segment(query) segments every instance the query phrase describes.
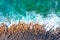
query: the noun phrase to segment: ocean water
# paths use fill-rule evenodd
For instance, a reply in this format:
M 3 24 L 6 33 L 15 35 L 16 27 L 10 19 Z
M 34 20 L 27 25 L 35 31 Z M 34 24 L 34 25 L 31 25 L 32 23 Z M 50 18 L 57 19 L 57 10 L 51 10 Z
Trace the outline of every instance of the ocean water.
M 0 22 L 3 22 L 6 23 L 8 25 L 14 22 L 17 22 L 17 21 L 22 20 L 22 21 L 26 21 L 26 23 L 29 23 L 30 22 L 38 23 L 38 24 L 46 24 L 46 26 L 45 27 L 48 30 L 53 27 L 53 29 L 56 29 L 58 26 L 60 26 L 60 0 L 0 0 Z M 54 26 L 54 27 L 53 26 Z

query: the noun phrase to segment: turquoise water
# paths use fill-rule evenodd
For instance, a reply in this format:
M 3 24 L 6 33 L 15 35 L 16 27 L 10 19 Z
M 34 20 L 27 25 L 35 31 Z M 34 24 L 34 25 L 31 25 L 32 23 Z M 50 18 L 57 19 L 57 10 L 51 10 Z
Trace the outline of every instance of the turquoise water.
M 9 21 L 10 22 L 11 21 L 20 20 L 24 19 L 22 20 L 32 20 L 36 17 L 37 13 L 39 16 L 42 16 L 42 18 L 48 17 L 46 16 L 53 13 L 51 12 L 56 12 L 53 14 L 56 14 L 59 18 L 60 16 L 60 0 L 0 0 L 0 21 L 3 22 Z
M 54 30 L 55 29 L 59 26 L 60 26 L 60 0 L 0 0 L 0 22 L 3 22 L 7 24 L 9 28 L 9 25 L 15 23 L 13 22 L 24 21 L 27 23 L 31 22 L 41 24 L 45 24 L 45 27 L 47 31 L 51 28 L 52 28 L 52 26 Z M 53 26 L 54 26 L 54 27 L 53 27 Z

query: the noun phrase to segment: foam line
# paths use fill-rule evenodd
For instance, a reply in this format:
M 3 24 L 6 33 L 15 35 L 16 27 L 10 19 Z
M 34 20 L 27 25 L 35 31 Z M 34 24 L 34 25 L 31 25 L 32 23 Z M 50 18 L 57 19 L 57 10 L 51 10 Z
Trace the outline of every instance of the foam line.
M 36 14 L 36 12 L 35 11 L 32 11 L 32 12 L 26 12 L 26 17 L 23 16 L 21 16 L 23 18 L 19 20 L 19 19 L 16 19 L 16 20 L 13 18 L 10 19 L 10 23 L 8 22 L 7 21 L 5 22 L 4 20 L 3 23 L 5 23 L 9 28 L 12 24 L 18 24 L 20 20 L 22 24 L 24 21 L 26 24 L 29 24 L 31 21 L 32 23 L 43 24 L 45 25 L 46 31 L 49 31 L 52 28 L 52 30 L 54 29 L 55 31 L 57 27 L 60 26 L 60 18 L 55 14 L 55 12 L 53 12 L 51 14 L 47 15 L 47 17 L 43 18 L 42 15 L 39 14 Z M 14 14 L 13 16 L 15 16 Z M 17 15 L 18 16 L 18 15 Z M 1 16 L 2 17 L 2 16 Z M 15 17 L 16 18 L 16 17 Z M 54 27 L 53 26 L 54 26 Z M 53 28 L 52 27 L 53 27 Z

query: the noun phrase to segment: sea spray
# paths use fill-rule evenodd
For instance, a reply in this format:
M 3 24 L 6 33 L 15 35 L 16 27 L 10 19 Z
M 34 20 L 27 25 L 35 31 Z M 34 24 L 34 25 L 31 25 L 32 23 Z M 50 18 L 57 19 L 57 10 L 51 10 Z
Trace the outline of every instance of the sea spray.
M 51 29 L 50 28 L 54 29 L 55 31 L 56 29 L 60 24 L 60 19 L 57 15 L 53 13 L 54 14 L 49 14 L 49 17 L 48 15 L 45 19 L 44 17 L 45 21 L 44 19 L 44 24 L 46 24 L 46 27 L 45 27 L 47 31 Z
M 11 25 L 15 23 L 15 24 L 18 24 L 20 20 L 21 22 L 25 22 L 26 24 L 29 24 L 30 22 L 37 23 L 37 24 L 44 24 L 45 26 L 44 26 L 46 28 L 46 31 L 49 31 L 50 29 L 53 30 L 53 29 L 56 30 L 57 27 L 60 26 L 60 18 L 55 14 L 55 12 L 52 13 L 47 15 L 47 17 L 44 17 L 42 15 L 39 14 L 36 14 L 36 12 L 35 11 L 32 11 L 32 12 L 26 12 L 26 16 L 23 16 L 22 15 L 20 16 L 18 14 L 13 14 L 13 16 L 10 15 L 9 16 L 11 16 L 11 18 L 10 18 L 10 22 L 8 22 L 9 20 L 8 21 L 6 17 L 3 16 L 2 14 L 0 13 L 1 14 L 1 18 L 0 18 L 1 19 L 0 22 L 3 22 L 6 23 L 6 24 L 9 27 Z M 21 19 L 19 19 L 19 17 L 23 17 Z M 19 16 L 17 17 L 17 16 Z M 13 16 L 14 16 L 14 17 Z M 12 17 L 13 17 L 13 18 Z M 18 19 L 17 18 L 18 18 Z M 52 28 L 52 29 L 51 28 Z

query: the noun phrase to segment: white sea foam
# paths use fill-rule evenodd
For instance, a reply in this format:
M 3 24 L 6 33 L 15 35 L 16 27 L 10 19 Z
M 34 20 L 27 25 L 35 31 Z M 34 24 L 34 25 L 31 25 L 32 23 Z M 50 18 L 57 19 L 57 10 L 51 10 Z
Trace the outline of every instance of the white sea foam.
M 49 14 L 49 15 L 46 19 L 45 17 L 44 24 L 46 24 L 45 29 L 46 27 L 47 32 L 48 31 L 52 28 L 53 31 L 53 29 L 56 30 L 56 29 L 60 24 L 60 18 L 55 14 Z
M 26 17 L 22 16 L 21 15 L 22 19 L 18 20 L 10 19 L 10 23 L 8 22 L 4 22 L 4 21 L 2 22 L 6 23 L 6 26 L 7 24 L 9 28 L 12 24 L 18 24 L 20 20 L 23 24 L 24 21 L 27 25 L 28 24 L 31 22 L 39 24 L 45 24 L 45 26 L 44 26 L 46 29 L 46 31 L 49 31 L 50 29 L 53 30 L 54 29 L 55 31 L 57 27 L 60 26 L 60 18 L 54 13 L 56 12 L 52 12 L 52 13 L 47 15 L 47 17 L 43 18 L 42 15 L 38 14 L 37 15 L 35 11 L 31 11 L 33 12 L 26 12 Z M 18 15 L 17 14 L 17 16 L 18 16 Z M 53 29 L 51 29 L 51 28 L 52 28 Z

